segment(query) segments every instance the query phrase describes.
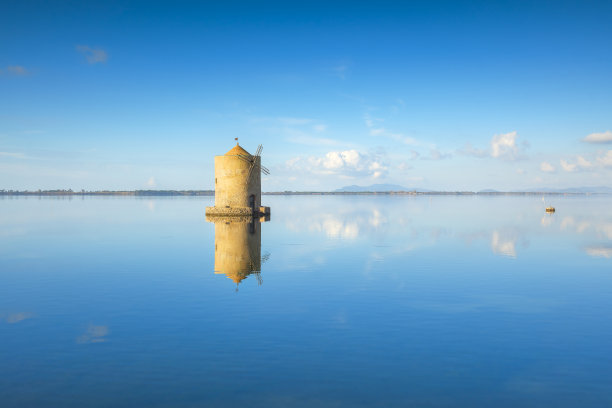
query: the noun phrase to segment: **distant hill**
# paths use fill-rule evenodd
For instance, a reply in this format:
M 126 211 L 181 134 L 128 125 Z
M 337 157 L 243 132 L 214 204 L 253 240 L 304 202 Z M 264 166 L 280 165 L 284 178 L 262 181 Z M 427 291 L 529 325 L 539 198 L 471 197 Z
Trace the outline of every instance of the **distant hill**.
M 367 186 L 361 186 L 355 185 L 345 186 L 339 189 L 335 190 L 335 192 L 378 192 L 401 191 L 409 191 L 426 192 L 430 192 L 431 190 L 422 189 L 418 188 L 407 188 L 403 186 L 399 185 L 391 184 L 374 184 Z

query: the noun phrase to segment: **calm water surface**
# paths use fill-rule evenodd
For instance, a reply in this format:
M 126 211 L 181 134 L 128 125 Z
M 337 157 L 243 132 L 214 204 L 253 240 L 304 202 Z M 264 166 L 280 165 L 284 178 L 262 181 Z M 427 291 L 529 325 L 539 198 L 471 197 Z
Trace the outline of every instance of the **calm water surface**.
M 612 197 L 552 197 L 546 202 L 557 207 L 557 214 L 546 215 L 541 197 L 265 196 L 262 204 L 272 206 L 272 221 L 252 224 L 207 222 L 203 211 L 213 198 L 2 198 L 0 202 L 0 406 L 5 407 L 597 407 L 612 406 Z

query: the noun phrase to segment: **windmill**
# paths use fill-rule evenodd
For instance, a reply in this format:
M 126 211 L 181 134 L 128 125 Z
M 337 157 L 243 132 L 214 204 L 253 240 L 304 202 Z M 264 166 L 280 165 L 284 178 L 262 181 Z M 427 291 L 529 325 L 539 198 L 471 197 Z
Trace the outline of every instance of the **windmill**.
M 261 154 L 263 147 L 260 143 L 257 149 L 255 155 L 252 156 L 243 154 L 239 154 L 238 158 L 249 164 L 249 170 L 248 175 L 246 180 L 247 184 L 250 182 L 253 171 L 260 171 L 264 174 L 269 176 L 270 172 L 265 166 L 261 165 Z

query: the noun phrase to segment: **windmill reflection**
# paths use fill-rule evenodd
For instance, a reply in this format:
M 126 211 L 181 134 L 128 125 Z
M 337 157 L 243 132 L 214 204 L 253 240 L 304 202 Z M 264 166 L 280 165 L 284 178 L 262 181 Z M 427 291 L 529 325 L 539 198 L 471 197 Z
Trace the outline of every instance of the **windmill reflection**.
M 206 221 L 215 223 L 215 264 L 214 268 L 215 274 L 224 274 L 235 282 L 238 290 L 238 284 L 250 275 L 254 275 L 260 285 L 262 284 L 261 273 L 261 265 L 269 255 L 261 256 L 261 222 L 268 221 L 269 217 L 256 218 L 250 217 L 229 217 L 207 216 Z

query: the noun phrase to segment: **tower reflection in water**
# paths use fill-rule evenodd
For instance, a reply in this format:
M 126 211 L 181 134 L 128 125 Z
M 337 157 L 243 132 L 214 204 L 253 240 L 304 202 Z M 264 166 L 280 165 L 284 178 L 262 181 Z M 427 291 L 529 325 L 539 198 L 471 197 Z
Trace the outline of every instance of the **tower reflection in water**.
M 215 224 L 215 264 L 214 268 L 215 274 L 224 274 L 237 284 L 236 290 L 238 290 L 238 284 L 250 275 L 254 275 L 260 285 L 262 283 L 261 272 L 261 265 L 269 255 L 261 256 L 261 223 L 269 220 L 269 216 L 259 218 L 235 216 L 230 217 L 206 216 L 206 220 Z

